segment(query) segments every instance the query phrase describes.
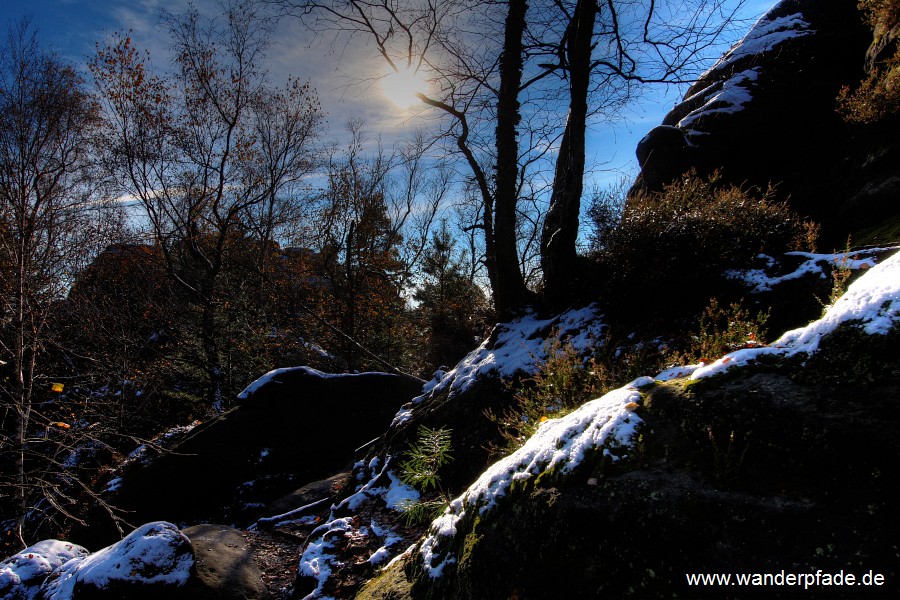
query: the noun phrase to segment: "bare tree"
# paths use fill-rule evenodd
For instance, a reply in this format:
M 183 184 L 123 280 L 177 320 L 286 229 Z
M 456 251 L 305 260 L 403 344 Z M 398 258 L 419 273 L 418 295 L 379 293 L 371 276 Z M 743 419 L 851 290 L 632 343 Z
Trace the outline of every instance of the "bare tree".
M 322 308 L 316 316 L 327 316 L 337 337 L 340 354 L 350 368 L 360 368 L 358 358 L 373 359 L 373 351 L 389 361 L 390 370 L 395 371 L 402 352 L 401 335 L 394 335 L 405 325 L 406 295 L 420 275 L 419 265 L 428 244 L 432 227 L 448 193 L 450 173 L 441 161 L 432 161 L 427 155 L 428 146 L 422 136 L 415 136 L 405 144 L 389 151 L 378 141 L 370 149 L 361 120 L 353 119 L 347 125 L 349 140 L 345 148 L 333 147 L 329 153 L 326 185 L 319 197 L 315 218 L 317 229 L 311 240 L 329 293 L 318 301 Z
M 303 178 L 313 169 L 312 140 L 317 133 L 323 115 L 313 89 L 293 80 L 281 89 L 271 88 L 261 67 L 274 25 L 246 3 L 225 1 L 221 20 L 205 21 L 194 8 L 181 15 L 164 16 L 175 49 L 177 72 L 166 77 L 152 73 L 147 58 L 136 51 L 127 37 L 121 35 L 99 51 L 89 65 L 101 95 L 108 126 L 105 133 L 106 164 L 124 194 L 135 196 L 142 204 L 172 279 L 198 313 L 198 329 L 210 404 L 221 408 L 228 392 L 220 331 L 222 319 L 229 319 L 227 293 L 238 285 L 226 281 L 246 263 L 246 245 L 256 246 L 258 260 L 262 260 L 280 228 L 287 226 L 303 198 L 299 193 Z
M 482 0 L 370 0 L 264 0 L 314 23 L 316 29 L 340 35 L 364 33 L 392 70 L 415 69 L 431 82 L 431 92 L 418 96 L 425 105 L 440 110 L 447 118 L 444 131 L 466 163 L 483 205 L 478 225 L 483 231 L 486 266 L 498 312 L 504 315 L 533 300 L 525 285 L 517 225 L 522 223 L 520 199 L 534 196 L 528 188 L 539 184 L 548 165 L 556 164 L 546 219 L 541 226 L 541 259 L 544 270 L 546 299 L 557 305 L 571 295 L 579 208 L 583 184 L 585 130 L 590 119 L 614 118 L 642 83 L 681 83 L 695 77 L 705 55 L 730 24 L 742 0 L 676 0 L 645 2 L 582 0 L 510 0 L 501 3 Z
M 49 382 L 41 361 L 51 336 L 51 318 L 54 307 L 64 296 L 76 272 L 85 264 L 104 229 L 97 227 L 95 215 L 98 204 L 89 181 L 90 143 L 98 122 L 96 105 L 73 68 L 42 48 L 27 19 L 11 26 L 0 50 L 0 302 L 0 352 L 3 356 L 0 389 L 2 462 L 11 461 L 11 476 L 4 470 L 0 490 L 12 493 L 16 529 L 22 541 L 26 513 L 41 496 L 63 513 L 60 484 L 53 458 L 59 451 L 59 428 L 70 425 L 55 421 L 43 404 L 51 394 Z

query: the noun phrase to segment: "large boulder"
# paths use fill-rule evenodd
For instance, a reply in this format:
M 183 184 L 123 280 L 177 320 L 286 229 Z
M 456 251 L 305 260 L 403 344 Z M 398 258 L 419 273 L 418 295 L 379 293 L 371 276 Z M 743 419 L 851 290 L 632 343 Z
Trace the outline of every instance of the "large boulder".
M 885 598 L 897 593 L 900 573 L 894 547 L 900 529 L 892 513 L 900 497 L 892 483 L 900 474 L 900 411 L 895 401 L 900 393 L 900 380 L 881 381 L 869 387 L 805 384 L 777 372 L 745 373 L 705 385 L 661 384 L 647 392 L 637 413 L 643 421 L 639 443 L 618 462 L 597 451 L 566 477 L 550 476 L 522 484 L 497 508 L 456 523 L 455 563 L 448 561 L 440 576 L 418 561 L 406 573 L 423 573 L 415 579 L 413 598 L 557 598 L 561 597 L 646 598 L 796 597 L 796 588 L 744 587 L 734 596 L 723 595 L 722 587 L 691 588 L 684 577 L 693 573 L 853 573 L 858 579 L 871 571 L 882 576 L 887 585 L 847 594 L 824 587 L 808 590 L 809 597 Z
M 36 597 L 37 600 L 149 600 L 159 598 L 188 598 L 183 594 L 185 585 L 191 578 L 194 566 L 194 555 L 190 540 L 171 523 L 153 522 L 141 526 L 118 542 L 90 555 L 71 559 L 49 574 Z
M 638 201 L 637 191 L 658 191 L 692 167 L 702 176 L 719 169 L 726 183 L 765 189 L 775 183 L 777 197 L 787 200 L 797 212 L 822 224 L 822 242 L 837 247 L 852 233 L 873 225 L 898 212 L 896 198 L 900 185 L 896 165 L 900 163 L 900 121 L 891 118 L 873 126 L 850 126 L 836 112 L 837 96 L 843 86 L 855 87 L 864 76 L 868 50 L 874 41 L 871 29 L 864 24 L 855 0 L 783 0 L 763 16 L 740 42 L 728 52 L 688 90 L 684 98 L 639 145 L 637 152 L 642 171 L 631 193 L 631 202 Z
M 256 564 L 248 545 L 240 531 L 224 525 L 204 524 L 188 527 L 182 531 L 189 538 L 194 549 L 195 569 L 194 577 L 187 583 L 186 592 L 192 600 L 259 600 L 269 597 L 260 570 Z
M 34 600 L 44 580 L 54 571 L 73 559 L 85 557 L 89 554 L 88 550 L 80 546 L 59 540 L 43 540 L 0 562 L 0 596 L 6 600 Z
M 124 474 L 107 501 L 122 510 L 130 522 L 164 520 L 180 523 L 214 522 L 251 523 L 267 503 L 304 484 L 347 469 L 353 462 L 354 450 L 372 440 L 386 429 L 399 406 L 421 391 L 421 381 L 383 373 L 327 374 L 305 367 L 274 370 L 243 391 L 240 406 L 192 430 L 181 442 L 145 466 Z M 88 530 L 73 533 L 72 539 L 90 545 L 111 542 L 116 532 L 95 525 Z M 102 523 L 100 515 L 91 521 Z

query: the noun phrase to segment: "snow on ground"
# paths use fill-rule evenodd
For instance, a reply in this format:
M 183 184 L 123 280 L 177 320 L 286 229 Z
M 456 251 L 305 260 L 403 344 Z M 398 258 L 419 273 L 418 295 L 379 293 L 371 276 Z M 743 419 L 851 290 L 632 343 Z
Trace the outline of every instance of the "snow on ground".
M 397 535 L 389 527 L 380 527 L 373 519 L 370 524 L 370 529 L 374 535 L 383 541 L 383 545 L 380 547 L 369 557 L 368 562 L 373 565 L 377 565 L 383 562 L 391 556 L 390 548 L 403 540 L 403 538 Z
M 580 464 L 589 450 L 605 446 L 605 452 L 617 461 L 619 449 L 630 445 L 640 418 L 631 412 L 641 397 L 636 388 L 649 382 L 642 379 L 587 403 L 563 418 L 547 420 L 529 440 L 518 450 L 489 467 L 465 493 L 453 501 L 443 515 L 434 520 L 420 548 L 420 553 L 426 569 L 432 577 L 439 577 L 445 566 L 454 562 L 456 557 L 436 550 L 441 538 L 451 537 L 456 534 L 456 525 L 471 509 L 483 513 L 494 507 L 498 498 L 506 495 L 512 485 L 550 471 L 569 472 Z
M 66 542 L 55 540 L 45 540 L 35 544 L 4 560 L 0 565 L 0 597 L 19 600 L 33 600 L 39 591 L 40 585 L 52 571 L 72 560 L 86 556 L 88 552 L 85 548 Z
M 317 582 L 317 586 L 314 590 L 303 599 L 322 598 L 321 592 L 332 571 L 332 566 L 335 556 L 328 551 L 335 546 L 328 536 L 335 537 L 352 535 L 355 529 L 352 524 L 353 517 L 331 518 L 311 532 L 308 543 L 299 561 L 298 572 L 299 576 L 313 577 Z M 361 532 L 364 536 L 367 532 Z
M 57 575 L 46 582 L 42 588 L 44 600 L 72 600 L 76 583 L 100 589 L 105 588 L 115 581 L 129 581 L 131 585 L 135 583 L 158 586 L 182 586 L 188 581 L 194 561 L 190 543 L 186 536 L 170 523 L 162 522 L 152 522 L 141 526 L 117 543 L 85 557 L 77 557 L 68 561 L 57 571 Z
M 570 343 L 577 351 L 585 351 L 595 345 L 606 327 L 601 322 L 602 315 L 597 305 L 593 304 L 587 307 L 567 312 L 553 318 L 541 319 L 533 311 L 510 322 L 497 325 L 492 335 L 448 372 L 438 371 L 433 379 L 424 385 L 424 394 L 414 399 L 413 404 L 419 403 L 432 394 L 447 391 L 452 395 L 463 391 L 479 378 L 489 374 L 494 374 L 505 379 L 520 373 L 533 372 L 537 366 L 547 360 L 546 342 L 551 330 L 555 329 L 560 339 Z M 402 424 L 411 417 L 411 410 L 407 407 L 399 410 L 392 423 L 392 427 Z
M 390 457 L 382 461 L 376 456 L 367 465 L 359 463 L 353 467 L 357 472 L 357 478 L 364 480 L 355 493 L 331 507 L 331 515 L 324 523 L 312 531 L 309 536 L 310 541 L 304 550 L 299 560 L 298 572 L 302 575 L 316 579 L 316 588 L 303 599 L 323 598 L 322 590 L 332 572 L 332 566 L 337 560 L 334 538 L 364 538 L 375 536 L 382 544 L 367 560 L 372 564 L 379 564 L 391 556 L 390 548 L 403 539 L 386 527 L 380 527 L 373 521 L 367 526 L 355 527 L 353 517 L 335 517 L 337 512 L 356 511 L 365 501 L 376 500 L 391 510 L 402 512 L 409 503 L 417 501 L 421 496 L 418 492 L 402 482 L 390 469 L 392 462 Z
M 832 268 L 844 268 L 852 270 L 861 270 L 876 266 L 875 256 L 896 248 L 874 248 L 848 252 L 828 254 L 820 254 L 804 252 L 786 252 L 785 256 L 795 256 L 807 259 L 795 269 L 789 273 L 778 276 L 769 276 L 764 269 L 731 270 L 725 273 L 728 277 L 744 282 L 750 289 L 750 293 L 759 293 L 771 291 L 775 286 L 786 281 L 798 279 L 808 275 L 818 276 L 824 279 L 828 277 L 825 266 L 830 264 Z M 773 257 L 761 253 L 757 258 L 765 260 L 770 269 L 778 264 Z

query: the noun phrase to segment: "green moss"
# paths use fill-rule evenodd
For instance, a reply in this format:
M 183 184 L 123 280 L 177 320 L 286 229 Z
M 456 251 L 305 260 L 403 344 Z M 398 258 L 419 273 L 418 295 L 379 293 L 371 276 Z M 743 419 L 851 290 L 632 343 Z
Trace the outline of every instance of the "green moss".
M 880 224 L 855 232 L 852 237 L 857 245 L 877 245 L 879 246 L 894 243 L 900 241 L 900 213 L 887 218 Z
M 476 533 L 476 531 L 481 520 L 481 516 L 477 516 L 471 528 L 465 536 L 463 542 L 462 548 L 459 559 L 461 568 L 464 568 L 471 558 L 474 551 L 479 542 L 483 539 L 483 536 Z
M 403 561 L 397 561 L 363 586 L 356 595 L 356 600 L 410 600 L 412 596 L 412 582 L 408 579 L 403 566 Z

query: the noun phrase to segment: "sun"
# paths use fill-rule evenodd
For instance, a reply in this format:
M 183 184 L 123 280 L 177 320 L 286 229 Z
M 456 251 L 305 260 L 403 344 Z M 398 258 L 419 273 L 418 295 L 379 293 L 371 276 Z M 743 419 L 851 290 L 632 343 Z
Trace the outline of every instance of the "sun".
M 380 85 L 383 95 L 393 104 L 399 108 L 405 109 L 416 104 L 419 100 L 416 94 L 425 93 L 428 87 L 423 78 L 413 69 L 404 69 L 399 71 L 392 71 L 380 80 Z

